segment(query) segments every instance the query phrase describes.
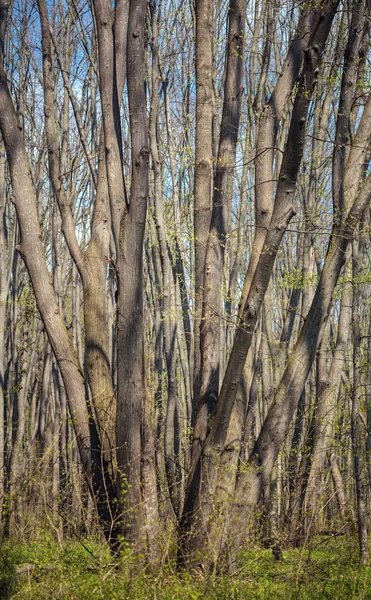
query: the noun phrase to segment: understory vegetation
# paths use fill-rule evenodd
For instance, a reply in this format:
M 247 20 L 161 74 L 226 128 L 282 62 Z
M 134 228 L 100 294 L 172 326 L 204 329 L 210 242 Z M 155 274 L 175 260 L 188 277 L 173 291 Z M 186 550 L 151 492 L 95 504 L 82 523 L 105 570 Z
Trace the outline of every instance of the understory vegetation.
M 142 565 L 128 553 L 124 552 L 119 559 L 113 559 L 106 546 L 93 538 L 66 541 L 60 544 L 44 535 L 42 541 L 37 540 L 27 543 L 2 542 L 0 553 L 0 596 L 7 599 L 38 600 L 151 600 L 175 600 L 180 599 L 203 600 L 290 598 L 295 599 L 362 599 L 371 598 L 371 567 L 360 565 L 357 540 L 353 537 L 328 535 L 318 536 L 302 548 L 283 551 L 283 560 L 277 562 L 269 549 L 254 547 L 240 554 L 234 573 L 228 574 L 223 572 L 205 577 L 201 568 L 193 574 L 180 571 L 170 562 L 155 571 Z

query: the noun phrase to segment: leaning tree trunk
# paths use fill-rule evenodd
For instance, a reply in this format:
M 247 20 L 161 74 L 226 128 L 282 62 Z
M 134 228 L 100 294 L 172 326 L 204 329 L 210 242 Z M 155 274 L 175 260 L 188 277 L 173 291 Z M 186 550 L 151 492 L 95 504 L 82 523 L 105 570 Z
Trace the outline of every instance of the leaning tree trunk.
M 324 265 L 314 299 L 305 324 L 302 329 L 276 393 L 275 401 L 268 413 L 257 441 L 253 448 L 246 465 L 237 482 L 231 524 L 230 535 L 236 552 L 244 541 L 244 530 L 242 524 L 247 524 L 258 501 L 265 484 L 269 479 L 283 441 L 286 436 L 302 390 L 314 359 L 322 326 L 327 316 L 334 290 L 342 267 L 344 263 L 347 246 L 354 233 L 357 222 L 371 198 L 371 177 L 362 186 L 348 214 L 343 227 L 339 228 L 335 225 Z
M 19 126 L 7 83 L 7 78 L 4 68 L 4 42 L 8 5 L 6 1 L 0 0 L 0 31 L 1 53 L 0 76 L 0 129 L 2 134 L 8 160 L 12 189 L 12 196 L 19 224 L 21 240 L 17 248 L 26 265 L 34 290 L 37 306 L 61 372 L 67 396 L 70 414 L 83 466 L 90 486 L 96 483 L 92 469 L 90 446 L 89 414 L 85 398 L 85 385 L 82 371 L 58 305 L 52 285 L 45 257 L 38 215 L 36 198 L 22 132 Z
M 297 178 L 304 147 L 307 114 L 326 40 L 339 2 L 327 2 L 317 16 L 317 26 L 312 34 L 304 65 L 303 72 L 293 108 L 291 124 L 277 188 L 274 212 L 265 239 L 265 251 L 260 256 L 245 303 L 241 310 L 237 331 L 219 396 L 216 409 L 201 457 L 191 471 L 187 498 L 181 524 L 184 535 L 182 549 L 184 560 L 191 562 L 198 561 L 201 554 L 208 567 L 213 567 L 218 557 L 223 537 L 227 506 L 231 502 L 230 485 L 226 486 L 226 477 L 233 481 L 237 466 L 228 465 L 228 469 L 220 469 L 220 465 L 231 451 L 235 454 L 233 444 L 240 443 L 237 434 L 232 445 L 226 443 L 232 413 L 246 358 L 263 301 L 269 282 L 278 250 L 290 220 L 295 213 L 293 201 Z
M 107 323 L 107 301 L 106 286 L 107 258 L 109 251 L 110 229 L 111 222 L 104 159 L 98 161 L 99 170 L 97 183 L 92 165 L 92 161 L 86 141 L 87 137 L 73 92 L 61 64 L 64 75 L 64 83 L 74 110 L 74 114 L 85 153 L 91 169 L 91 174 L 96 193 L 96 198 L 91 237 L 85 254 L 80 248 L 77 239 L 70 201 L 61 176 L 61 153 L 57 128 L 58 114 L 55 97 L 52 52 L 52 36 L 45 0 L 38 0 L 42 31 L 44 107 L 50 178 L 61 215 L 63 232 L 71 255 L 82 280 L 84 295 L 84 312 L 86 363 L 91 396 L 91 446 L 96 472 L 101 471 L 101 486 L 98 502 L 105 504 L 108 521 L 104 526 L 109 536 L 114 527 L 115 515 L 114 503 L 115 493 L 113 465 L 115 461 L 115 450 L 116 444 L 114 427 L 116 406 L 110 369 L 108 337 L 106 333 Z

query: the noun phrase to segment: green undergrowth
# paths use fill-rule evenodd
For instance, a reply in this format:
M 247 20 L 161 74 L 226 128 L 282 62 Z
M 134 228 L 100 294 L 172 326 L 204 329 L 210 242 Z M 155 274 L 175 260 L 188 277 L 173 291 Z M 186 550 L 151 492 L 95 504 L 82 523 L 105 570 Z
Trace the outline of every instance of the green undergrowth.
M 310 547 L 283 552 L 283 561 L 276 561 L 269 550 L 255 548 L 247 551 L 240 556 L 238 567 L 233 575 L 205 578 L 202 573 L 192 575 L 177 572 L 175 568 L 168 565 L 151 572 L 142 567 L 135 569 L 131 557 L 125 556 L 118 562 L 113 560 L 105 546 L 93 540 L 66 542 L 61 546 L 51 539 L 23 544 L 7 541 L 0 544 L 0 598 L 6 600 L 14 599 L 27 600 L 178 600 L 272 599 L 281 598 L 290 599 L 371 599 L 371 568 L 359 565 L 359 555 L 356 542 L 345 538 L 320 537 L 313 541 Z

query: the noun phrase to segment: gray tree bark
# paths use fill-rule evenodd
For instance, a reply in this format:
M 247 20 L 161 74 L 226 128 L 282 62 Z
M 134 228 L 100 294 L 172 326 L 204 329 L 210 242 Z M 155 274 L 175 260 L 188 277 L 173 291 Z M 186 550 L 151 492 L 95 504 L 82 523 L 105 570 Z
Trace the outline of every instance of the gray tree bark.
M 201 383 L 201 358 L 200 333 L 203 301 L 204 269 L 207 241 L 211 216 L 212 178 L 213 172 L 213 37 L 213 4 L 211 0 L 196 0 L 196 28 L 195 51 L 196 73 L 196 129 L 195 152 L 194 189 L 194 255 L 195 273 L 194 342 L 193 387 L 194 409 L 197 410 L 197 405 Z
M 146 220 L 149 183 L 149 143 L 144 82 L 145 74 L 145 43 L 146 1 L 140 0 L 130 3 L 128 27 L 127 72 L 131 141 L 131 176 L 130 203 L 126 207 L 120 223 L 118 254 L 118 274 L 119 278 L 118 297 L 117 351 L 118 361 L 118 399 L 116 425 L 118 468 L 118 491 L 125 539 L 136 548 L 141 548 L 148 543 L 151 549 L 158 527 L 158 512 L 155 475 L 154 442 L 150 424 L 150 413 L 145 383 L 144 358 L 143 283 L 143 249 Z
M 351 417 L 352 443 L 354 466 L 355 483 L 357 510 L 357 516 L 358 534 L 361 562 L 367 565 L 369 560 L 367 525 L 367 513 L 366 500 L 363 480 L 364 454 L 364 445 L 361 440 L 361 434 L 360 411 L 361 404 L 360 400 L 361 394 L 361 344 L 360 321 L 359 314 L 360 308 L 359 303 L 360 297 L 358 280 L 360 271 L 359 266 L 359 262 L 361 259 L 358 240 L 353 240 L 353 291 L 352 314 L 353 342 L 353 383 Z
M 233 478 L 235 471 L 233 467 L 219 470 L 220 462 L 228 461 L 226 456 L 233 448 L 233 444 L 226 445 L 226 441 L 232 413 L 244 365 L 264 296 L 268 286 L 277 252 L 289 222 L 294 214 L 293 197 L 304 146 L 305 126 L 310 100 L 314 88 L 322 54 L 332 22 L 337 9 L 338 2 L 327 2 L 318 12 L 311 36 L 302 74 L 292 113 L 291 124 L 277 188 L 274 212 L 264 241 L 265 251 L 260 255 L 247 297 L 241 311 L 234 342 L 219 395 L 216 410 L 201 458 L 191 471 L 190 480 L 181 526 L 185 535 L 182 550 L 184 559 L 191 562 L 201 554 L 208 565 L 212 567 L 215 563 L 220 551 L 222 536 L 224 532 L 223 516 L 226 506 L 231 501 L 230 486 L 225 485 L 226 472 L 230 471 L 229 478 Z M 271 441 L 264 440 L 264 451 L 276 459 L 278 452 L 272 436 Z M 256 502 L 252 485 L 250 496 Z M 274 465 L 269 463 L 269 474 Z M 239 443 L 236 436 L 233 443 Z M 266 464 L 264 459 L 260 464 Z

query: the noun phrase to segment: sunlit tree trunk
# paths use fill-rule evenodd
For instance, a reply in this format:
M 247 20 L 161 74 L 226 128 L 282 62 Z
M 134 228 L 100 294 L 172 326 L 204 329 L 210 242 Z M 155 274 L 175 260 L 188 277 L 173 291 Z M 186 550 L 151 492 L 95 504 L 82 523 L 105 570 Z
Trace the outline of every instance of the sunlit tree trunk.
M 130 202 L 120 223 L 118 254 L 119 287 L 118 292 L 118 334 L 117 345 L 118 367 L 118 400 L 116 424 L 118 466 L 118 490 L 120 506 L 122 511 L 123 531 L 125 538 L 140 549 L 145 544 L 153 545 L 158 525 L 158 513 L 156 489 L 153 432 L 151 428 L 149 400 L 145 383 L 144 360 L 143 283 L 143 249 L 149 186 L 149 151 L 148 124 L 144 83 L 145 73 L 144 37 L 146 17 L 146 1 L 130 2 L 128 29 L 127 64 L 131 143 L 131 173 Z
M 357 240 L 353 240 L 353 292 L 352 315 L 353 339 L 353 383 L 351 417 L 352 441 L 354 467 L 356 496 L 357 508 L 357 515 L 358 535 L 361 559 L 363 564 L 367 564 L 369 559 L 367 528 L 367 513 L 365 493 L 363 481 L 364 451 L 364 445 L 361 440 L 361 425 L 360 421 L 361 399 L 361 344 L 360 321 L 359 315 L 360 307 L 360 299 L 358 278 L 360 273 L 359 262 L 362 258 L 359 252 L 359 244 Z
M 194 296 L 194 371 L 193 395 L 196 411 L 198 408 L 198 401 L 201 383 L 201 340 L 200 336 L 204 286 L 204 269 L 207 240 L 210 225 L 213 166 L 213 78 L 213 4 L 211 0 L 197 0 L 195 5 L 196 14 L 195 58 L 196 80 L 196 122 L 195 145 L 194 198 L 194 261 L 195 265 L 194 282 L 195 289 Z

